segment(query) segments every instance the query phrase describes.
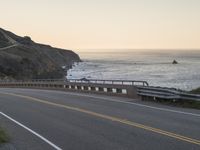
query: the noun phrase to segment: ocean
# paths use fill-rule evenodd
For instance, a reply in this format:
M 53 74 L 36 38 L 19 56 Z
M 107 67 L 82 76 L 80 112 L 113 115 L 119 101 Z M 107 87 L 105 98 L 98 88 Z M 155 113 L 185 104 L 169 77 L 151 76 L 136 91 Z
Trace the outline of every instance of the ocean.
M 124 50 L 108 51 L 102 50 L 102 52 L 84 52 L 78 53 L 83 61 L 84 62 L 76 63 L 74 64 L 72 69 L 68 70 L 67 77 L 69 79 L 79 79 L 83 78 L 92 79 L 106 79 L 135 80 L 143 80 L 148 82 L 152 86 L 170 87 L 185 90 L 190 90 L 195 88 L 200 87 L 200 51 L 196 50 L 134 50 L 130 51 Z M 173 60 L 177 60 L 178 64 L 172 64 Z

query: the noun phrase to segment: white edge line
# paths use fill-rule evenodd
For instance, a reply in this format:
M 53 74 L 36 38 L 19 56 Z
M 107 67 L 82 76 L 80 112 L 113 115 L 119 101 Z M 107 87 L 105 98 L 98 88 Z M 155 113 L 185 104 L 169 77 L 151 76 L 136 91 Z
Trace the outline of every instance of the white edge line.
M 8 119 L 12 121 L 23 128 L 27 130 L 33 134 L 47 143 L 57 150 L 62 150 L 62 149 L 51 142 L 39 134 L 29 128 L 17 121 L 7 115 L 2 112 L 0 112 L 1 115 Z
M 182 114 L 187 115 L 195 116 L 196 117 L 200 117 L 200 114 L 193 113 L 180 111 L 170 109 L 164 108 L 162 108 L 151 106 L 146 105 L 133 102 L 128 102 L 120 100 L 115 100 L 117 99 L 103 97 L 97 96 L 88 95 L 84 94 L 80 94 L 76 93 L 68 92 L 56 91 L 59 92 L 60 92 L 64 94 L 69 95 L 78 96 L 89 97 L 97 99 L 100 99 L 113 102 L 128 104 L 142 107 L 153 109 L 163 111 L 169 112 Z M 46 89 L 45 91 L 47 91 Z
M 195 116 L 198 117 L 200 117 L 200 114 L 198 114 L 187 112 L 180 111 L 164 108 L 160 108 L 152 106 L 150 106 L 146 105 L 133 102 L 128 102 L 119 100 L 111 99 L 112 98 L 97 97 L 88 95 L 84 95 L 80 94 L 69 93 L 69 95 L 81 96 L 94 98 L 99 99 L 101 99 L 114 102 L 129 104 L 138 106 L 143 107 L 154 109 L 162 111 L 164 111 L 176 113 Z

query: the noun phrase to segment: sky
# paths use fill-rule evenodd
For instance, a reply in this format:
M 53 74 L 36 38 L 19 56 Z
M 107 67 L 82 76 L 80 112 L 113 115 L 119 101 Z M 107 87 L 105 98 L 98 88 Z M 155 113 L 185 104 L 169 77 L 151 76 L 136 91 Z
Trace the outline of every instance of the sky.
M 19 35 L 24 36 L 28 35 L 36 42 L 48 44 L 57 47 L 81 51 L 85 51 L 89 50 L 98 51 L 102 49 L 200 49 L 200 0 L 0 0 L 0 27 L 11 31 Z

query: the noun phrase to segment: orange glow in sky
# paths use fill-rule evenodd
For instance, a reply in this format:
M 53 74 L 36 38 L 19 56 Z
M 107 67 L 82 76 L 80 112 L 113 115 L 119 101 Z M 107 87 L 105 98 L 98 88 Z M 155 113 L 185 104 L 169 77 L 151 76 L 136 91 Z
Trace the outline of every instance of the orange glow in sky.
M 1 1 L 0 10 L 1 10 L 0 17 L 1 22 L 0 27 L 11 31 L 19 35 L 23 36 L 27 35 L 31 36 L 34 41 L 47 44 L 58 47 L 69 49 L 107 49 L 122 49 L 126 48 L 131 49 L 152 49 L 156 48 L 167 49 L 200 49 L 200 0 L 6 0 Z

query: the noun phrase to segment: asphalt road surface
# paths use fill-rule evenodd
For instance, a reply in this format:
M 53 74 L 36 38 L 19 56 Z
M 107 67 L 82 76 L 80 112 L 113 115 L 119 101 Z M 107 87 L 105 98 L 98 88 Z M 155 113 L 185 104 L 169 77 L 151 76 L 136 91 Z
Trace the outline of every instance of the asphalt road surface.
M 179 108 L 161 105 L 155 103 L 116 97 L 103 96 L 97 95 L 74 93 L 59 91 L 28 89 L 18 89 L 0 88 L 0 126 L 4 127 L 10 135 L 11 139 L 9 144 L 0 146 L 0 149 L 19 150 L 49 150 L 53 149 L 60 150 L 60 149 L 67 150 L 158 150 L 200 150 L 200 111 L 198 110 Z

